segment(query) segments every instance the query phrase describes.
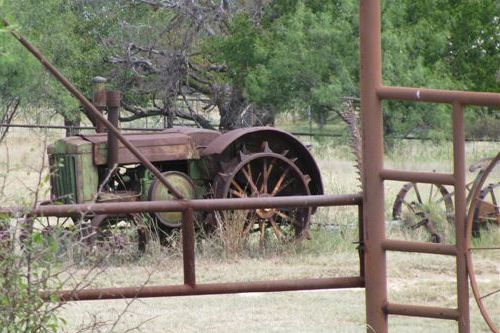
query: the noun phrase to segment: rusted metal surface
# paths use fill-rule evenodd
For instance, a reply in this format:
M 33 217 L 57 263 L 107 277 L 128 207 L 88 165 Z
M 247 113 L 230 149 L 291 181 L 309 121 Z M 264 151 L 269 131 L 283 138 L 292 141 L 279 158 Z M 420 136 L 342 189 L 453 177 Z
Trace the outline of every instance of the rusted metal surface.
M 132 133 L 124 135 L 130 143 L 140 150 L 144 157 L 153 162 L 169 160 L 184 160 L 194 158 L 198 158 L 198 154 L 193 142 L 189 136 L 179 133 L 173 133 L 168 135 L 164 135 L 160 133 Z M 106 134 L 84 134 L 79 137 L 93 144 L 93 157 L 95 165 L 103 165 L 107 164 L 108 154 L 108 145 L 107 147 L 108 138 Z M 117 164 L 139 163 L 141 161 L 122 144 L 119 144 L 117 148 Z M 69 141 L 74 139 L 65 139 Z
M 182 226 L 182 236 L 183 252 L 184 284 L 191 287 L 195 287 L 196 283 L 195 262 L 195 235 L 194 222 L 193 209 L 189 208 L 183 213 Z
M 381 14 L 380 0 L 360 0 L 360 86 L 363 151 L 362 157 L 363 161 L 363 207 L 365 259 L 366 316 L 367 332 L 384 333 L 388 331 L 388 321 L 387 314 L 383 308 L 387 301 L 386 255 L 381 245 L 385 237 L 384 196 L 384 187 L 380 173 L 383 169 L 383 158 L 384 154 L 383 143 L 383 124 L 381 102 L 377 95 L 377 89 L 382 86 Z
M 500 168 L 500 152 L 484 170 L 482 176 L 472 190 L 472 199 L 468 210 L 467 221 L 467 231 L 466 235 L 467 253 L 467 267 L 472 291 L 475 299 L 480 311 L 491 330 L 496 333 L 500 333 L 500 322 L 498 313 L 490 313 L 491 310 L 488 307 L 487 299 L 493 297 L 499 297 L 500 289 L 500 281 L 497 281 L 487 288 L 481 287 L 480 277 L 478 277 L 479 272 L 476 272 L 474 261 L 474 256 L 476 252 L 491 251 L 500 251 L 500 244 L 497 242 L 484 247 L 480 245 L 475 245 L 473 241 L 476 232 L 475 228 L 476 224 L 474 220 L 478 217 L 478 210 L 484 201 L 481 197 L 481 193 L 488 178 L 495 168 Z M 498 216 L 489 221 L 498 229 Z M 497 201 L 496 206 L 497 211 L 500 209 Z
M 0 214 L 4 214 L 7 216 L 22 216 L 27 214 L 33 216 L 53 216 L 58 217 L 71 216 L 85 214 L 107 214 L 116 215 L 145 212 L 159 212 L 172 211 L 181 212 L 191 208 L 197 211 L 227 210 L 244 209 L 273 208 L 316 207 L 329 206 L 355 206 L 361 203 L 362 197 L 358 194 L 351 194 L 349 195 L 323 195 L 317 196 L 313 195 L 307 196 L 250 198 L 216 199 L 178 200 L 137 202 L 117 203 L 106 203 L 55 205 L 48 205 L 40 206 L 32 210 L 28 211 L 17 208 L 0 208 Z
M 173 133 L 177 133 L 185 135 L 191 138 L 195 144 L 196 148 L 201 151 L 202 151 L 212 142 L 218 137 L 221 136 L 221 132 L 219 132 L 212 130 L 198 128 L 178 127 L 171 128 L 162 130 L 162 133 L 169 134 Z
M 113 288 L 93 289 L 77 291 L 62 291 L 57 293 L 58 298 L 62 301 L 74 301 L 137 298 L 181 296 L 208 295 L 223 294 L 246 293 L 274 292 L 329 289 L 364 288 L 364 278 L 357 276 L 353 277 L 346 277 L 284 280 L 276 280 L 245 282 L 197 284 L 193 287 L 186 285 L 151 286 L 120 288 Z M 43 297 L 48 300 L 53 294 L 47 293 Z
M 311 181 L 309 184 L 311 194 L 324 194 L 323 184 L 320 171 L 313 157 L 305 145 L 292 135 L 284 131 L 275 128 L 267 127 L 254 127 L 252 128 L 243 128 L 234 130 L 223 134 L 211 142 L 202 152 L 202 156 L 219 156 L 226 154 L 233 156 L 242 148 L 239 147 L 245 145 L 247 149 L 252 151 L 251 147 L 252 143 L 256 143 L 255 151 L 261 151 L 261 146 L 263 142 L 267 142 L 271 150 L 278 153 L 283 153 L 283 151 L 288 150 L 296 157 L 301 157 L 295 163 L 303 173 L 309 175 Z
M 93 80 L 94 95 L 93 96 L 93 103 L 98 111 L 102 114 L 105 109 L 107 104 L 107 100 L 106 87 L 107 79 L 102 77 L 95 77 Z M 107 131 L 105 125 L 91 113 L 91 118 L 95 124 L 97 133 L 102 133 Z
M 108 111 L 108 119 L 111 124 L 118 129 L 119 127 L 119 119 L 121 103 L 121 92 L 117 91 L 107 91 L 106 100 Z M 118 163 L 119 157 L 119 142 L 116 136 L 112 133 L 108 131 L 107 140 L 107 164 L 108 170 L 113 170 Z
M 386 239 L 382 242 L 382 246 L 385 250 L 392 251 L 408 252 L 419 253 L 424 253 L 445 255 L 456 256 L 457 252 L 455 245 L 444 244 L 440 244 L 425 242 L 417 242 L 397 240 L 390 239 Z
M 405 304 L 388 303 L 384 306 L 384 310 L 387 314 L 407 316 L 418 317 L 431 318 L 453 320 L 459 320 L 460 314 L 459 310 L 457 309 L 438 307 L 424 306 L 420 306 Z
M 455 185 L 455 180 L 452 174 L 448 174 L 429 172 L 414 172 L 402 170 L 382 169 L 380 175 L 384 180 L 403 181 L 408 181 L 416 183 L 428 183 L 446 185 Z
M 240 151 L 234 159 L 226 163 L 224 168 L 220 171 L 215 181 L 216 197 L 223 198 L 242 198 L 255 197 L 266 198 L 286 196 L 307 196 L 311 194 L 309 188 L 310 176 L 304 174 L 295 164 L 293 159 L 289 159 L 286 152 L 279 153 L 273 152 L 266 141 L 263 141 L 261 152 L 253 153 Z M 247 235 L 254 231 L 260 232 L 260 241 L 264 240 L 266 229 L 271 228 L 276 238 L 281 239 L 293 236 L 298 239 L 305 237 L 310 239 L 309 230 L 309 225 L 311 213 L 311 209 L 307 207 L 298 208 L 288 209 L 267 208 L 248 211 L 247 214 L 243 234 Z
M 181 200 L 158 202 L 126 203 L 114 203 L 87 205 L 53 205 L 41 206 L 30 214 L 45 216 L 70 215 L 77 211 L 87 213 L 104 214 L 109 213 L 113 215 L 160 210 L 165 211 L 182 211 L 184 215 L 182 227 L 184 274 L 184 285 L 120 288 L 94 289 L 56 292 L 61 301 L 78 300 L 89 300 L 146 297 L 184 296 L 193 295 L 223 294 L 249 292 L 267 292 L 343 288 L 360 288 L 364 286 L 364 280 L 363 276 L 319 279 L 285 280 L 246 282 L 228 283 L 196 284 L 195 269 L 195 263 L 194 210 L 237 209 L 291 207 L 360 205 L 362 196 L 356 195 L 324 196 L 316 196 L 230 199 L 196 200 Z M 50 299 L 53 294 L 47 293 L 43 297 Z M 13 210 L 1 210 L 6 213 Z
M 425 228 L 431 236 L 431 241 L 435 243 L 440 243 L 445 241 L 448 235 L 446 234 L 447 226 L 452 226 L 454 223 L 454 208 L 452 196 L 444 186 L 437 184 L 426 184 L 417 183 L 406 183 L 399 191 L 393 204 L 392 215 L 393 220 L 402 222 L 402 226 L 410 229 Z
M 442 103 L 453 104 L 457 103 L 464 106 L 468 105 L 485 106 L 500 106 L 500 94 L 496 93 L 473 92 L 463 91 L 453 91 L 421 88 L 399 87 L 395 87 L 381 86 L 376 89 L 377 95 L 380 99 L 393 100 L 401 100 L 423 102 Z
M 421 182 L 418 183 L 414 182 L 404 184 L 397 195 L 393 205 L 392 216 L 393 220 L 402 222 L 404 227 L 408 227 L 414 229 L 421 227 L 425 228 L 431 236 L 433 242 L 445 242 L 449 235 L 448 234 L 454 227 L 454 202 L 453 204 L 454 191 L 450 191 L 444 186 L 437 183 L 426 184 Z M 474 234 L 478 237 L 483 229 L 488 232 L 487 227 L 494 219 L 500 226 L 500 210 L 497 203 L 500 202 L 500 179 L 491 182 L 484 186 L 480 191 L 478 195 L 479 203 L 474 213 L 473 226 L 474 224 Z M 472 200 L 473 193 L 472 189 L 476 189 L 479 181 L 483 178 L 486 168 L 492 160 L 492 158 L 484 158 L 468 166 L 469 172 L 476 172 L 474 179 L 466 185 L 466 191 L 468 191 L 466 198 L 466 206 L 469 206 Z
M 164 173 L 165 178 L 171 182 L 179 191 L 185 199 L 196 199 L 196 189 L 195 185 L 189 176 L 179 171 L 168 171 Z M 182 215 L 178 212 L 158 212 L 151 214 L 157 222 L 159 222 L 164 225 L 171 228 L 177 228 L 182 226 Z M 154 180 L 148 192 L 148 197 L 149 201 L 163 201 L 174 200 L 174 198 L 163 185 L 159 180 Z
M 365 277 L 366 281 L 367 331 L 388 332 L 387 314 L 394 314 L 458 320 L 458 332 L 464 333 L 470 332 L 470 326 L 466 258 L 466 232 L 465 209 L 466 201 L 464 132 L 463 105 L 500 106 L 500 94 L 437 90 L 433 89 L 396 87 L 387 87 L 382 85 L 381 26 L 380 16 L 381 5 L 380 0 L 360 0 L 361 78 L 361 108 L 363 124 L 363 159 L 366 165 L 363 172 L 365 223 L 365 260 L 371 264 L 366 267 Z M 382 110 L 380 102 L 385 99 L 402 100 L 421 102 L 447 103 L 453 105 L 453 116 L 454 168 L 453 175 L 436 175 L 383 169 L 383 151 Z M 435 244 L 424 250 L 422 244 L 385 240 L 384 225 L 383 179 L 417 182 L 437 183 L 444 185 L 449 184 L 455 186 L 455 233 L 456 243 L 455 248 Z M 388 302 L 387 297 L 385 250 L 418 252 L 456 255 L 457 277 L 457 309 L 443 309 L 410 305 L 398 305 Z
M 466 183 L 465 140 L 464 117 L 463 105 L 456 101 L 453 104 L 453 113 L 452 117 L 453 129 L 453 172 L 455 180 L 455 240 L 457 251 L 456 263 L 457 285 L 457 305 L 459 313 L 458 326 L 458 331 L 462 333 L 465 332 L 470 332 L 469 292 L 466 257 L 467 252 L 466 237 Z

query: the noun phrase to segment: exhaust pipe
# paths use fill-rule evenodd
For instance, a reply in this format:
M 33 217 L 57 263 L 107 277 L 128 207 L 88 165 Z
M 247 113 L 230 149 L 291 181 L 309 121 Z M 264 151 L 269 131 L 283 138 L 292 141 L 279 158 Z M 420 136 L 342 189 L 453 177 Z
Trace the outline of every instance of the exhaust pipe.
M 115 128 L 119 129 L 119 118 L 120 110 L 122 95 L 120 91 L 107 91 L 106 98 L 107 107 L 108 113 L 108 120 Z M 109 170 L 112 170 L 118 162 L 118 152 L 119 144 L 117 136 L 113 132 L 108 131 L 108 142 L 107 140 L 108 148 L 107 165 Z
M 93 103 L 101 115 L 106 107 L 107 103 L 106 85 L 107 79 L 103 77 L 98 76 L 94 77 L 92 81 L 94 90 Z M 101 133 L 106 132 L 106 128 L 104 124 L 96 117 L 91 117 L 94 118 L 96 130 L 97 133 Z

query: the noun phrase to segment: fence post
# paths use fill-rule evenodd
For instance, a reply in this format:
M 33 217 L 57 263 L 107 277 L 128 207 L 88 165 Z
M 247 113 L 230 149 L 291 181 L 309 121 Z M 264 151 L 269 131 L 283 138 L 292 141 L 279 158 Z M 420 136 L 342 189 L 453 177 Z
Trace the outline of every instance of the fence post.
M 184 284 L 189 286 L 194 287 L 196 283 L 195 268 L 195 237 L 193 209 L 190 207 L 183 212 L 182 227 L 182 234 L 183 256 L 184 278 Z
M 387 300 L 386 256 L 382 243 L 385 238 L 384 185 L 380 174 L 383 169 L 383 157 L 384 153 L 383 140 L 383 119 L 381 102 L 377 94 L 377 90 L 382 84 L 381 16 L 381 7 L 380 0 L 360 0 L 360 52 L 361 66 L 360 77 L 361 111 L 363 147 L 362 153 L 363 167 L 363 204 L 364 218 L 365 278 L 365 288 L 367 332 L 388 333 L 387 315 L 384 310 Z
M 455 242 L 457 255 L 456 259 L 457 265 L 457 302 L 460 315 L 458 325 L 458 331 L 461 333 L 470 332 L 469 296 L 468 285 L 467 261 L 466 256 L 467 249 L 466 234 L 467 230 L 466 225 L 466 199 L 465 186 L 466 182 L 465 177 L 465 156 L 464 119 L 463 106 L 456 102 L 453 105 L 453 137 L 454 167 L 455 189 L 455 226 L 456 238 Z

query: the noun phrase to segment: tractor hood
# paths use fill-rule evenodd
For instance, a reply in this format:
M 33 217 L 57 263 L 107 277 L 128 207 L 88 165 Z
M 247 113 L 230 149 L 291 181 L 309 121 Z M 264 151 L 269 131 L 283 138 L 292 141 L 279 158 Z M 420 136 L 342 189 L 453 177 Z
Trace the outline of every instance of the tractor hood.
M 176 132 L 162 132 L 158 133 L 135 133 L 127 134 L 126 137 L 134 146 L 138 148 L 145 157 L 152 162 L 171 160 L 179 160 L 198 159 L 200 158 L 195 140 L 191 136 L 184 133 Z M 93 157 L 93 161 L 95 165 L 105 165 L 107 162 L 107 133 L 101 133 L 97 134 L 87 134 L 61 139 L 48 148 L 49 155 L 58 154 L 78 154 L 91 153 Z M 139 163 L 136 157 L 120 142 L 119 145 L 118 164 L 128 164 Z

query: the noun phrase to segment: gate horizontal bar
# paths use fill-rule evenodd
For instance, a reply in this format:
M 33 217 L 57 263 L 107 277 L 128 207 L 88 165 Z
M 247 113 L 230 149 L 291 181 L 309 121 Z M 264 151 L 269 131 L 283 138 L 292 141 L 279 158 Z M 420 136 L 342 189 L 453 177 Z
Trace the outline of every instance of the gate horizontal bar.
M 137 298 L 185 296 L 220 294 L 248 293 L 261 292 L 274 292 L 328 289 L 364 288 L 364 278 L 360 277 L 338 277 L 336 278 L 307 279 L 243 282 L 221 283 L 199 284 L 192 286 L 186 285 L 152 286 L 117 288 L 109 288 L 95 289 L 72 291 L 71 290 L 52 293 L 47 293 L 42 295 L 43 299 L 50 300 L 56 294 L 59 301 L 74 301 Z
M 449 103 L 447 104 L 458 103 L 464 105 L 493 106 L 500 106 L 500 94 L 496 93 L 475 92 L 471 92 L 447 90 L 443 90 L 418 88 L 382 86 L 377 89 L 377 94 L 380 99 L 391 100 L 397 100 L 416 101 L 438 103 Z
M 418 242 L 398 240 L 391 240 L 387 239 L 382 242 L 382 246 L 384 250 L 391 251 L 423 253 L 456 256 L 456 246 L 447 244 L 443 244 L 424 242 Z
M 384 310 L 387 314 L 417 317 L 433 318 L 440 319 L 457 320 L 458 322 L 459 317 L 459 313 L 458 309 L 452 308 L 437 307 L 427 306 L 422 306 L 403 304 L 387 303 L 384 308 Z
M 362 203 L 362 196 L 359 194 L 350 194 L 346 195 L 317 195 L 274 197 L 250 198 L 214 199 L 178 200 L 156 201 L 144 201 L 121 203 L 67 204 L 69 205 L 46 205 L 40 206 L 30 211 L 28 210 L 24 211 L 17 208 L 0 208 L 0 214 L 19 216 L 25 215 L 38 216 L 54 216 L 58 217 L 83 215 L 88 214 L 115 214 L 115 215 L 146 212 L 163 212 L 168 211 L 177 212 L 181 212 L 190 208 L 197 211 L 229 210 L 267 208 L 315 207 L 326 206 L 339 206 L 358 205 Z
M 450 185 L 455 185 L 455 180 L 453 175 L 444 173 L 416 172 L 407 171 L 401 170 L 388 169 L 384 169 L 380 171 L 380 177 L 385 180 L 402 181 L 408 182 L 425 183 L 433 184 Z

